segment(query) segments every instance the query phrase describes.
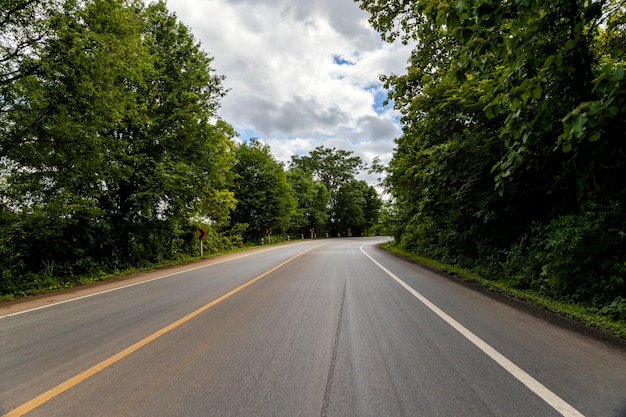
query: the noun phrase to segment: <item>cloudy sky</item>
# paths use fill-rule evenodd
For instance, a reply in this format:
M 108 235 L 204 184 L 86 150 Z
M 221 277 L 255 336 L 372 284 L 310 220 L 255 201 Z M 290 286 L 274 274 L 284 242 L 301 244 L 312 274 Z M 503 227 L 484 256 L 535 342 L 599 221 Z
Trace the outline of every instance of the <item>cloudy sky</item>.
M 270 145 L 273 155 L 279 160 L 288 162 L 293 154 L 306 154 L 319 145 L 352 151 L 366 162 L 378 155 L 384 164 L 390 160 L 394 145 L 393 139 L 399 136 L 398 114 L 388 106 L 383 106 L 386 95 L 379 80 L 379 74 L 403 74 L 411 49 L 400 44 L 385 44 L 367 22 L 368 15 L 352 0 L 167 0 L 168 8 L 177 14 L 179 20 L 191 28 L 195 37 L 214 59 L 213 66 L 218 74 L 226 75 L 225 85 L 230 91 L 223 100 L 219 115 L 233 126 L 244 141 L 253 136 Z

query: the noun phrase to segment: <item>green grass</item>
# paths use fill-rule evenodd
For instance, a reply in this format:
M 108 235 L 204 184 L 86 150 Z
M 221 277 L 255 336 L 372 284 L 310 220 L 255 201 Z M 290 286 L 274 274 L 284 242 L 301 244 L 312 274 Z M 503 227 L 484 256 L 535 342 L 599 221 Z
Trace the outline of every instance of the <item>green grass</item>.
M 387 250 L 436 270 L 454 276 L 462 281 L 476 283 L 491 291 L 496 292 L 524 301 L 537 307 L 545 309 L 554 313 L 571 319 L 591 327 L 593 327 L 620 338 L 626 339 L 626 321 L 614 320 L 610 317 L 598 313 L 597 308 L 574 304 L 552 299 L 530 291 L 515 289 L 508 285 L 506 281 L 494 281 L 485 279 L 472 271 L 452 265 L 446 264 L 408 252 L 393 244 L 389 247 L 386 243 L 379 246 L 383 249 Z

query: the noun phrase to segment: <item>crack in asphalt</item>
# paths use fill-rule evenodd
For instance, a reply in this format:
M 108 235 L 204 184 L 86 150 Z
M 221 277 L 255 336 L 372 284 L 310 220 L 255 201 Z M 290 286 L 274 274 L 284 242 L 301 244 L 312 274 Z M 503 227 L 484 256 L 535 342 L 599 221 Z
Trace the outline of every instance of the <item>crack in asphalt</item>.
M 332 385 L 337 358 L 339 341 L 341 330 L 341 325 L 346 294 L 347 280 L 345 278 L 342 294 L 338 319 L 337 327 L 333 344 L 333 347 L 330 365 L 328 373 L 323 402 L 320 417 L 327 417 L 330 400 Z

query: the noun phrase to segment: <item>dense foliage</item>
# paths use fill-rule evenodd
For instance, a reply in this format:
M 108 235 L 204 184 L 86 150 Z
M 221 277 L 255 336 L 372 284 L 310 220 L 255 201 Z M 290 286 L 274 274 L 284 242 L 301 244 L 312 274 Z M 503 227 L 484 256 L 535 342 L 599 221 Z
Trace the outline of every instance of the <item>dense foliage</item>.
M 371 13 L 371 23 L 388 41 L 398 37 L 416 43 L 406 74 L 383 77 L 397 109 L 402 112 L 403 132 L 390 165 L 387 184 L 396 201 L 395 236 L 408 249 L 449 262 L 477 268 L 497 279 L 508 279 L 521 288 L 532 289 L 551 296 L 590 304 L 626 319 L 626 116 L 626 91 L 624 84 L 626 6 L 615 0 L 520 0 L 502 1 L 360 0 L 361 7 Z

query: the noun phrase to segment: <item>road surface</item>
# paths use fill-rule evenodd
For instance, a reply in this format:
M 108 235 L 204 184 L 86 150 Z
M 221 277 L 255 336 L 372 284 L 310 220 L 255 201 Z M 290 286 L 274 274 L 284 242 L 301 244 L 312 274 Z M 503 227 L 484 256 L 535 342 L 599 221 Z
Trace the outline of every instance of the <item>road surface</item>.
M 618 345 L 591 338 L 481 293 L 376 248 L 381 239 L 345 239 L 297 242 L 226 256 L 95 286 L 0 305 L 0 416 L 247 416 L 481 416 L 626 416 L 626 351 Z

